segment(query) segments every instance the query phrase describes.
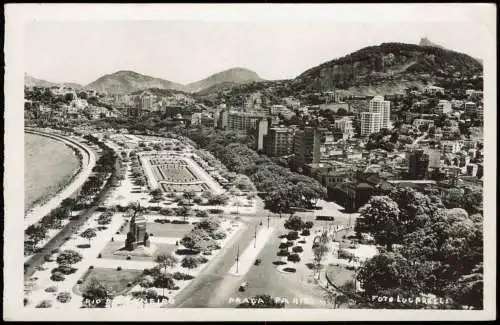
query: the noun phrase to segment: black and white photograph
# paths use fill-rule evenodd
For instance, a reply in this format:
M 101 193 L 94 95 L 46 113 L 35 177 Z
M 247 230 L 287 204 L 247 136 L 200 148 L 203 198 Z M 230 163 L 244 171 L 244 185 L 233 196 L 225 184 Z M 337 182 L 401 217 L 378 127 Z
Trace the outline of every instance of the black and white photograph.
M 495 319 L 496 224 L 496 7 L 492 4 L 461 4 L 316 4 L 184 4 L 143 5 L 121 4 L 6 4 L 5 72 L 4 291 L 5 320 L 41 320 L 51 316 L 63 320 L 311 320 L 450 319 Z

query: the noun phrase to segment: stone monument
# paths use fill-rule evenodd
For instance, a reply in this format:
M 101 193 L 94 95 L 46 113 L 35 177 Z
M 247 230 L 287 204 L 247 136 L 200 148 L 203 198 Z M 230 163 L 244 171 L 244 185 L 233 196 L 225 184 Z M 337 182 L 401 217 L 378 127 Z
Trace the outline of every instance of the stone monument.
M 149 239 L 147 235 L 146 219 L 141 215 L 137 216 L 138 212 L 134 210 L 134 213 L 130 221 L 129 226 L 129 230 L 125 244 L 126 249 L 131 251 L 135 249 L 139 245 L 144 245 L 148 243 L 147 247 L 149 247 Z

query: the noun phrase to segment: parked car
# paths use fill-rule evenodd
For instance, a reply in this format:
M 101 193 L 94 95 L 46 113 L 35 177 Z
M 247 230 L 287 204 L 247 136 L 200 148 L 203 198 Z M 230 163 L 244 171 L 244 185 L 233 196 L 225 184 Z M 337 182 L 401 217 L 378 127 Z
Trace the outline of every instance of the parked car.
M 240 284 L 239 291 L 245 291 L 245 290 L 248 285 L 248 284 L 247 282 L 243 282 Z
M 254 265 L 256 265 L 256 266 L 261 264 L 262 260 L 260 259 L 256 259 Z

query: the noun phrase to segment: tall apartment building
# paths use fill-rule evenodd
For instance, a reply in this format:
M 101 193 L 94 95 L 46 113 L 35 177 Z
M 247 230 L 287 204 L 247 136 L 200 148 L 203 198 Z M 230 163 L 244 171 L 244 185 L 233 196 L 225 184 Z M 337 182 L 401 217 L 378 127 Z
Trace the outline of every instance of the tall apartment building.
M 265 117 L 265 115 L 260 113 L 254 112 L 240 112 L 234 111 L 228 113 L 227 126 L 227 130 L 233 130 L 245 132 L 249 130 L 257 128 L 257 124 L 259 120 Z
M 272 157 L 279 156 L 285 156 L 291 154 L 293 151 L 293 146 L 294 134 L 293 129 L 288 128 L 284 127 L 269 128 L 267 135 L 264 138 L 264 151 L 267 155 Z
M 295 160 L 294 160 L 296 167 L 302 167 L 304 164 L 319 163 L 321 154 L 320 149 L 320 139 L 321 135 L 324 130 L 319 128 L 311 127 L 306 127 L 302 130 L 299 130 L 295 133 L 294 138 L 294 147 Z
M 341 135 L 342 134 L 344 139 L 349 139 L 353 137 L 354 135 L 354 129 L 352 120 L 348 117 L 344 117 L 338 120 L 335 120 L 334 126 L 341 131 Z
M 223 109 L 218 115 L 217 122 L 217 128 L 219 129 L 226 130 L 228 127 L 229 112 L 227 109 Z
M 268 129 L 269 123 L 267 119 L 265 118 L 260 118 L 257 122 L 256 124 L 255 133 L 256 140 L 257 150 L 260 151 L 264 149 L 264 138 L 268 133 Z
M 379 132 L 381 128 L 381 118 L 380 113 L 368 112 L 362 112 L 361 115 L 361 135 L 362 137 L 366 137 L 373 133 Z
M 144 110 L 151 111 L 155 102 L 155 96 L 148 92 L 143 92 L 140 96 L 136 97 L 136 103 L 138 107 L 140 110 Z
M 452 110 L 452 105 L 450 101 L 446 100 L 440 100 L 438 104 L 437 103 L 436 111 L 435 109 L 436 114 L 447 114 L 451 112 Z
M 422 180 L 426 178 L 428 168 L 429 164 L 429 155 L 424 152 L 424 150 L 417 150 L 414 152 L 410 153 L 408 161 L 409 163 L 409 168 L 408 170 L 410 179 L 417 180 Z
M 369 103 L 369 112 L 375 113 L 379 113 L 381 121 L 380 122 L 380 128 L 389 128 L 390 116 L 390 101 L 386 101 L 383 96 L 375 96 Z
M 476 112 L 477 106 L 475 102 L 469 101 L 464 104 L 465 111 L 469 114 L 475 114 Z

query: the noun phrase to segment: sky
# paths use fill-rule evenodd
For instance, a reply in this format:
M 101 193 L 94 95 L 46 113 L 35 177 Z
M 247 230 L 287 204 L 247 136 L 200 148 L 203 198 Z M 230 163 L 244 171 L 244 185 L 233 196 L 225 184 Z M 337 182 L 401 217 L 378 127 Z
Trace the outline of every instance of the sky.
M 101 76 L 121 70 L 128 70 L 184 84 L 202 79 L 214 73 L 234 67 L 243 67 L 257 72 L 262 78 L 271 80 L 293 78 L 310 68 L 368 46 L 375 45 L 385 42 L 398 42 L 418 44 L 421 38 L 425 36 L 433 42 L 454 50 L 465 53 L 477 58 L 483 58 L 481 44 L 490 36 L 480 24 L 463 22 L 457 23 L 416 22 L 396 23 L 365 23 L 334 22 L 322 20 L 314 21 L 249 21 L 233 22 L 221 21 L 123 20 L 119 21 L 34 21 L 26 23 L 24 31 L 24 60 L 25 72 L 37 78 L 55 82 L 74 82 L 86 85 Z

